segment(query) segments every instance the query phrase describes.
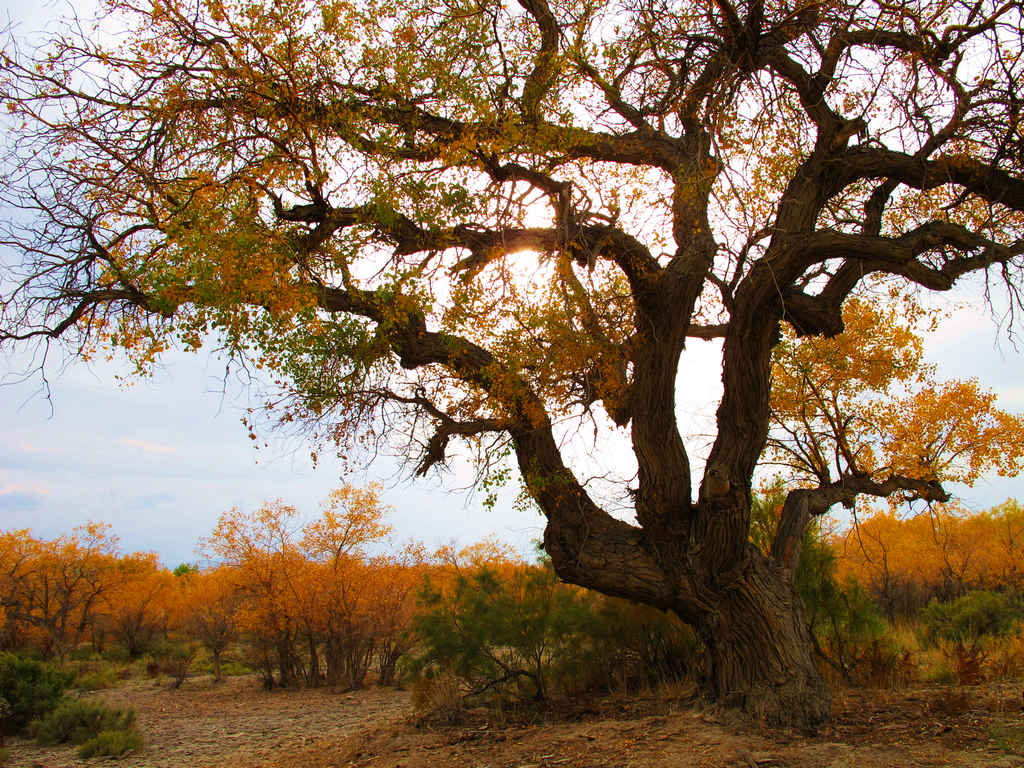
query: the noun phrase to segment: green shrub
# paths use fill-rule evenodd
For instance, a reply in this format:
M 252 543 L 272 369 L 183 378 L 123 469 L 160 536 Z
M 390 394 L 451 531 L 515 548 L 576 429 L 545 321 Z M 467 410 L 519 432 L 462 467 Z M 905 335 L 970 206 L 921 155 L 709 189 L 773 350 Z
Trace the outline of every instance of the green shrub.
M 117 643 L 112 643 L 101 656 L 107 661 L 117 663 L 128 663 L 132 658 L 128 649 L 124 646 Z
M 517 568 L 509 578 L 503 578 L 493 570 L 484 568 L 468 575 L 458 574 L 452 595 L 448 596 L 428 587 L 422 596 L 426 611 L 416 618 L 416 630 L 424 644 L 424 652 L 414 661 L 413 672 L 420 672 L 433 664 L 465 681 L 470 695 L 491 692 L 516 699 L 543 699 L 547 696 L 551 654 L 558 652 L 558 646 L 571 641 L 569 593 L 559 589 L 553 574 L 546 569 Z
M 121 729 L 119 730 L 105 730 L 81 744 L 77 752 L 79 758 L 84 759 L 103 756 L 120 757 L 128 753 L 141 751 L 143 747 L 141 735 L 135 729 Z
M 897 669 L 907 664 L 909 655 L 900 650 L 877 606 L 864 589 L 856 582 L 850 581 L 841 586 L 832 581 L 819 585 L 816 602 L 805 603 L 811 629 L 820 651 L 828 663 L 840 672 L 848 682 L 876 685 L 893 684 L 896 677 L 906 677 Z
M 223 677 L 232 676 L 243 676 L 253 674 L 256 670 L 248 666 L 241 661 L 229 660 L 223 660 L 221 666 L 221 672 Z
M 32 722 L 28 733 L 42 745 L 54 745 L 63 743 L 82 744 L 104 731 L 130 730 L 134 727 L 135 713 L 132 709 L 111 708 L 101 702 L 84 700 L 65 699 L 49 714 Z
M 94 661 L 100 658 L 100 656 L 91 645 L 82 645 L 71 650 L 68 654 L 68 660 L 76 662 Z
M 10 748 L 0 748 L 0 766 L 4 766 L 7 765 L 10 759 Z
M 665 683 L 696 678 L 704 674 L 706 650 L 693 629 L 675 616 L 654 608 L 586 591 L 583 596 L 585 610 L 579 616 L 577 645 L 561 658 L 555 660 L 563 690 L 571 694 L 581 694 L 593 691 L 632 690 L 657 687 Z
M 20 657 L 10 653 L 0 653 L 0 695 L 9 703 L 10 713 L 6 723 L 15 731 L 23 730 L 34 718 L 45 715 L 56 707 L 73 680 L 73 673 L 63 671 L 56 666 Z
M 226 651 L 221 657 L 221 673 L 222 677 L 248 675 L 257 671 L 233 656 L 241 653 L 236 646 L 231 646 L 232 655 L 228 656 Z M 200 646 L 190 666 L 190 672 L 199 675 L 207 675 L 215 673 L 212 654 L 205 648 Z
M 180 687 L 186 678 L 199 649 L 198 644 L 178 641 L 164 640 L 154 644 L 152 653 L 158 673 L 166 674 L 172 678 L 172 687 L 176 689 Z
M 925 673 L 924 678 L 925 682 L 937 685 L 952 685 L 956 683 L 958 678 L 956 672 L 946 663 L 935 665 Z
M 920 614 L 925 644 L 934 645 L 939 640 L 945 640 L 969 648 L 977 649 L 988 640 L 1009 635 L 1024 617 L 1024 608 L 1019 601 L 1008 593 L 987 591 L 973 591 L 951 602 L 940 602 L 933 600 Z
M 99 660 L 77 662 L 73 667 L 75 679 L 72 687 L 84 691 L 92 691 L 116 687 L 120 681 L 120 669 L 109 663 Z
M 612 599 L 560 582 L 549 564 L 517 567 L 500 573 L 487 567 L 458 575 L 449 593 L 427 587 L 421 596 L 422 611 L 413 622 L 421 650 L 409 663 L 414 677 L 458 681 L 464 695 L 483 701 L 543 701 L 559 694 L 577 695 L 598 690 L 625 689 L 657 684 L 690 675 L 702 665 L 703 649 L 694 632 L 679 620 L 654 609 Z M 445 700 L 451 699 L 450 684 L 446 684 Z M 424 691 L 437 687 L 423 685 Z
M 976 684 L 980 678 L 980 668 L 993 641 L 1011 634 L 1024 617 L 1024 608 L 1019 599 L 1007 593 L 987 591 L 973 591 L 951 602 L 932 601 L 921 613 L 922 640 L 925 645 L 931 647 L 938 646 L 942 640 L 952 644 L 958 673 L 961 684 Z
M 111 668 L 103 668 L 95 670 L 79 672 L 73 687 L 83 691 L 93 691 L 106 689 L 116 687 L 120 681 L 117 671 Z

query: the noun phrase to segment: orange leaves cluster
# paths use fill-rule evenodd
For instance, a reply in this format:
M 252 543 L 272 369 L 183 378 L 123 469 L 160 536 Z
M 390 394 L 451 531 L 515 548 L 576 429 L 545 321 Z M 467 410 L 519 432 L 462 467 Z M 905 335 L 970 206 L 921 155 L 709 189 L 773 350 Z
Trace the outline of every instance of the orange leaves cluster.
M 100 633 L 112 633 L 126 640 L 138 633 L 140 625 L 166 614 L 156 606 L 154 598 L 162 589 L 155 557 L 148 555 L 119 556 L 117 538 L 110 533 L 109 526 L 90 523 L 75 529 L 71 534 L 49 541 L 33 537 L 27 529 L 0 534 L 0 604 L 3 608 L 4 622 L 0 632 L 0 645 L 7 647 L 31 646 L 47 657 L 64 658 L 68 652 L 87 637 L 93 639 Z
M 908 476 L 925 479 L 941 478 L 971 484 L 985 472 L 993 469 L 1003 476 L 1015 475 L 1024 467 L 1024 421 L 1020 417 L 995 408 L 996 395 L 981 388 L 976 380 L 930 384 L 908 397 L 894 400 L 883 411 L 881 421 L 883 435 L 881 448 L 892 471 Z
M 329 494 L 319 518 L 299 527 L 297 509 L 277 501 L 248 514 L 236 509 L 222 515 L 212 535 L 203 542 L 205 549 L 222 561 L 223 585 L 231 584 L 237 601 L 233 621 L 239 632 L 248 637 L 266 679 L 287 685 L 299 681 L 313 686 L 322 681 L 347 687 L 360 687 L 372 662 L 393 674 L 413 605 L 413 589 L 421 578 L 422 549 L 411 544 L 398 554 L 371 556 L 366 547 L 380 543 L 391 531 L 383 521 L 384 509 L 375 486 L 364 489 L 345 486 Z M 198 617 L 193 621 L 214 624 L 209 618 Z
M 773 431 L 769 445 L 770 457 L 803 478 L 828 483 L 845 476 L 868 476 L 881 483 L 894 475 L 928 481 L 972 483 L 989 470 L 1011 475 L 1024 467 L 1024 419 L 996 408 L 996 395 L 981 388 L 975 380 L 940 383 L 933 380 L 934 368 L 924 362 L 922 343 L 914 325 L 928 319 L 912 303 L 887 304 L 850 299 L 843 308 L 845 332 L 833 338 L 785 339 L 776 349 L 773 368 Z
M 1024 591 L 1024 507 L 1011 500 L 987 511 L 971 514 L 955 504 L 935 505 L 925 513 L 905 518 L 886 510 L 875 511 L 845 532 L 832 536 L 840 580 L 853 579 L 869 590 L 889 616 L 912 614 L 934 596 L 947 601 L 973 589 L 1009 588 Z
M 321 517 L 303 528 L 302 549 L 312 560 L 336 562 L 346 556 L 359 555 L 366 544 L 380 540 L 391 534 L 391 527 L 381 522 L 382 510 L 378 487 L 374 486 L 364 489 L 346 485 L 331 492 L 324 503 Z
M 117 565 L 117 577 L 103 596 L 99 628 L 108 630 L 133 658 L 141 655 L 158 635 L 165 635 L 173 627 L 178 626 L 185 604 L 184 596 L 174 575 L 162 567 L 154 553 L 137 553 L 119 558 Z

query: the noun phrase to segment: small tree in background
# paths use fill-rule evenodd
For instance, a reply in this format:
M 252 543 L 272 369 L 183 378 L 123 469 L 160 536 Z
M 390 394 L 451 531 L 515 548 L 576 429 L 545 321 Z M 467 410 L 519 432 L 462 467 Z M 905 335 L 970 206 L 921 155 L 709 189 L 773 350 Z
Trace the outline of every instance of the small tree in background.
M 243 598 L 242 587 L 236 583 L 234 575 L 226 568 L 217 568 L 202 572 L 190 572 L 186 589 L 184 626 L 187 632 L 197 639 L 211 654 L 215 682 L 221 682 L 223 678 L 221 667 L 224 652 L 239 634 L 237 617 Z

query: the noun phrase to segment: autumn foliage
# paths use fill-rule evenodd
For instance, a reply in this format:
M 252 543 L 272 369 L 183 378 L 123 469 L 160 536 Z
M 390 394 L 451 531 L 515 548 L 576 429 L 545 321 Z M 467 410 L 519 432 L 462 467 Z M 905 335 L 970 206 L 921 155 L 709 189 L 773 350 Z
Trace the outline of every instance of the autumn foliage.
M 117 541 L 107 526 L 91 523 L 74 530 L 71 534 L 49 541 L 33 538 L 27 530 L 0 533 L 0 604 L 3 608 L 3 642 L 6 647 L 33 646 L 45 656 L 63 659 L 71 648 L 89 637 L 89 632 L 96 629 L 104 614 L 105 602 L 116 590 L 124 587 L 127 574 L 121 565 L 117 550 Z
M 1010 500 L 987 511 L 971 513 L 956 504 L 936 505 L 922 514 L 903 517 L 892 511 L 879 509 L 869 513 L 846 531 L 833 537 L 840 578 L 853 580 L 864 586 L 889 618 L 914 617 L 930 600 L 951 601 L 973 590 L 1008 590 L 1021 594 L 1024 590 L 1024 511 L 1018 502 Z
M 448 545 L 430 554 L 419 544 L 393 547 L 378 489 L 345 486 L 329 494 L 316 518 L 302 518 L 296 508 L 276 500 L 251 511 L 231 509 L 201 543 L 209 565 L 167 570 L 152 553 L 120 554 L 116 539 L 104 525 L 89 524 L 55 540 L 36 539 L 27 531 L 9 531 L 0 537 L 1 650 L 27 651 L 63 662 L 81 647 L 156 660 L 150 664 L 183 681 L 199 647 L 204 648 L 215 680 L 221 680 L 226 658 L 258 671 L 265 686 L 326 685 L 343 689 L 396 682 L 403 674 L 416 677 L 416 699 L 429 708 L 466 701 L 545 702 L 556 696 L 627 690 L 706 675 L 706 649 L 692 629 L 672 615 L 559 582 L 548 562 L 530 563 L 495 538 L 462 549 Z M 920 625 L 921 646 L 946 648 L 962 680 L 979 680 L 994 640 L 1018 632 L 1024 583 L 1024 508 L 1013 500 L 976 514 L 954 504 L 934 505 L 922 514 L 902 516 L 890 509 L 859 511 L 851 526 L 807 529 L 796 582 L 820 662 L 848 683 L 877 683 L 911 679 L 919 660 L 892 639 L 893 624 Z M 785 500 L 785 484 L 779 481 L 760 492 L 752 509 L 754 545 L 768 548 Z
M 397 554 L 370 556 L 365 547 L 380 542 L 389 532 L 376 491 L 344 487 L 330 495 L 319 518 L 299 528 L 296 509 L 279 502 L 267 504 L 251 514 L 234 509 L 222 516 L 212 535 L 202 545 L 221 561 L 222 595 L 234 594 L 238 605 L 231 620 L 237 631 L 250 638 L 257 666 L 263 671 L 266 685 L 303 683 L 316 686 L 322 681 L 347 688 L 361 687 L 374 662 L 386 679 L 392 678 L 413 603 L 413 588 L 419 577 L 416 570 L 425 557 L 418 547 L 410 545 Z
M 832 705 L 791 579 L 808 521 L 860 496 L 948 502 L 947 483 L 1020 468 L 1019 421 L 998 413 L 980 385 L 916 376 L 913 344 L 855 361 L 844 380 L 828 379 L 857 338 L 831 342 L 848 324 L 888 322 L 880 282 L 904 292 L 948 292 L 972 274 L 1002 288 L 1011 317 L 1024 306 L 1023 24 L 1019 2 L 915 0 L 897 3 L 661 0 L 407 0 L 108 0 L 97 33 L 79 17 L 39 46 L 8 44 L 0 55 L 0 97 L 10 114 L 0 198 L 20 214 L 2 235 L 18 253 L 1 270 L 0 345 L 62 344 L 74 356 L 121 350 L 144 372 L 168 350 L 214 344 L 238 363 L 272 371 L 268 414 L 345 453 L 393 447 L 421 474 L 441 467 L 461 445 L 482 477 L 516 472 L 545 517 L 544 547 L 561 580 L 677 613 L 696 628 L 712 659 L 708 693 L 773 723 L 817 726 Z M 258 546 L 230 566 L 255 578 L 241 617 L 265 620 L 274 639 L 262 652 L 287 680 L 326 674 L 356 684 L 368 654 L 357 600 L 335 581 L 351 561 L 282 536 L 262 542 L 259 520 L 238 522 Z M 710 435 L 688 435 L 677 411 L 677 392 L 691 387 L 695 340 L 721 340 L 721 394 Z M 750 506 L 766 448 L 798 475 L 769 549 L 750 548 Z M 577 449 L 591 428 L 593 445 L 628 444 L 627 461 Z M 315 613 L 325 600 L 345 606 L 343 617 Z
M 835 486 L 845 477 L 851 493 L 841 500 L 851 502 L 860 482 L 876 485 L 871 495 L 888 497 L 894 506 L 904 499 L 949 500 L 941 482 L 974 483 L 985 471 L 1011 477 L 1024 469 L 1024 417 L 996 408 L 996 394 L 981 387 L 976 379 L 937 381 L 935 367 L 925 362 L 921 330 L 935 327 L 940 319 L 904 297 L 891 296 L 887 301 L 848 300 L 843 307 L 844 332 L 831 338 L 787 336 L 773 352 L 772 427 L 766 458 L 789 472 L 799 485 Z M 897 475 L 905 479 L 904 488 L 890 487 L 886 480 Z
M 83 642 L 102 652 L 116 643 L 130 659 L 147 654 L 179 660 L 192 658 L 187 645 L 202 645 L 210 655 L 215 676 L 221 678 L 221 662 L 228 647 L 241 640 L 249 649 L 248 660 L 263 672 L 266 684 L 331 684 L 350 688 L 362 686 L 372 665 L 384 683 L 392 680 L 401 654 L 425 557 L 421 548 L 410 544 L 393 554 L 369 555 L 366 546 L 377 544 L 389 533 L 376 489 L 341 488 L 330 495 L 320 517 L 300 528 L 295 508 L 276 501 L 251 512 L 232 510 L 222 515 L 216 529 L 201 543 L 214 562 L 205 569 L 179 569 L 179 576 L 164 568 L 153 553 L 120 554 L 117 540 L 104 525 L 90 524 L 54 541 L 39 540 L 24 530 L 4 533 L 0 539 L 0 605 L 2 609 L 2 648 L 31 650 L 60 661 Z

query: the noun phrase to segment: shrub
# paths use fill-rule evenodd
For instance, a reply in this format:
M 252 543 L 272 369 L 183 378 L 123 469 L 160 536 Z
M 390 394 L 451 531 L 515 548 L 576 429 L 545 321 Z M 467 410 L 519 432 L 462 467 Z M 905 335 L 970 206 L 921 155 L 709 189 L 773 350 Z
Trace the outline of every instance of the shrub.
M 102 655 L 105 660 L 115 663 L 128 663 L 132 658 L 128 649 L 121 644 L 113 643 L 106 650 Z
M 77 662 L 84 662 L 96 660 L 101 657 L 91 645 L 84 645 L 71 649 L 68 653 L 67 657 L 70 661 Z
M 421 676 L 414 683 L 412 689 L 412 704 L 415 711 L 430 716 L 436 720 L 449 724 L 458 722 L 462 714 L 462 703 L 463 693 L 459 679 L 448 673 L 435 675 L 427 673 Z
M 163 641 L 155 645 L 153 650 L 155 669 L 156 674 L 162 673 L 168 675 L 172 678 L 172 688 L 176 689 L 180 687 L 189 673 L 191 665 L 198 651 L 198 646 L 193 643 Z M 147 673 L 154 667 L 147 666 Z
M 32 722 L 29 729 L 30 735 L 43 745 L 54 745 L 63 743 L 82 744 L 104 731 L 133 730 L 135 718 L 135 710 L 111 708 L 101 702 L 96 701 L 65 699 L 49 714 Z
M 77 752 L 78 757 L 85 759 L 102 756 L 119 757 L 131 752 L 138 752 L 142 750 L 143 746 L 141 735 L 134 729 L 122 729 L 118 730 L 105 730 L 81 744 Z
M 485 701 L 545 701 L 555 695 L 656 685 L 690 675 L 701 665 L 702 647 L 694 632 L 679 620 L 661 612 L 560 583 L 549 564 L 495 570 L 487 568 L 457 574 L 453 585 L 446 592 L 428 586 L 421 596 L 422 611 L 413 622 L 422 650 L 410 661 L 411 673 L 436 681 L 452 675 L 460 681 L 462 694 Z M 424 699 L 429 699 L 437 684 L 423 684 Z
M 505 579 L 492 570 L 483 568 L 469 575 L 458 574 L 451 596 L 429 588 L 423 593 L 423 601 L 428 610 L 416 618 L 416 629 L 425 646 L 424 653 L 414 661 L 414 671 L 421 671 L 433 665 L 450 672 L 466 682 L 470 695 L 492 692 L 516 699 L 543 699 L 548 695 L 547 682 L 551 655 L 557 652 L 557 646 L 569 642 L 572 633 L 566 625 L 570 611 L 567 603 L 571 593 L 559 589 L 555 577 L 544 569 L 520 567 Z
M 221 668 L 222 676 L 241 676 L 253 674 L 255 670 L 240 661 L 230 660 L 226 660 L 222 662 Z
M 116 687 L 120 681 L 119 670 L 113 666 L 103 662 L 90 661 L 79 663 L 75 669 L 75 679 L 73 687 L 83 691 L 92 691 Z
M 693 629 L 673 615 L 645 606 L 585 591 L 583 609 L 579 614 L 578 644 L 563 657 L 555 661 L 564 690 L 571 694 L 580 694 L 592 691 L 633 690 L 658 687 L 666 683 L 700 677 L 704 673 L 705 648 Z
M 928 646 L 936 646 L 943 640 L 953 645 L 958 676 L 962 684 L 974 684 L 979 681 L 981 665 L 993 640 L 1010 635 L 1024 616 L 1024 609 L 1019 600 L 1006 593 L 985 591 L 974 591 L 950 602 L 941 603 L 933 600 L 921 614 L 922 640 Z
M 934 666 L 924 675 L 924 680 L 929 683 L 937 685 L 951 685 L 957 682 L 958 679 L 955 671 L 945 663 Z
M 994 679 L 1019 679 L 1024 677 L 1024 636 L 1018 634 L 1018 636 L 1009 638 L 990 651 L 986 666 L 990 669 Z
M 833 582 L 820 585 L 817 591 L 818 601 L 807 606 L 812 632 L 825 659 L 840 672 L 845 681 L 861 684 L 882 685 L 908 682 L 909 653 L 900 650 L 875 603 L 858 583 L 850 581 L 841 586 Z
M 57 706 L 73 679 L 72 673 L 62 671 L 57 666 L 19 657 L 10 653 L 0 653 L 0 696 L 8 702 L 10 710 L 6 723 L 15 731 L 23 730 L 34 718 L 45 715 Z

